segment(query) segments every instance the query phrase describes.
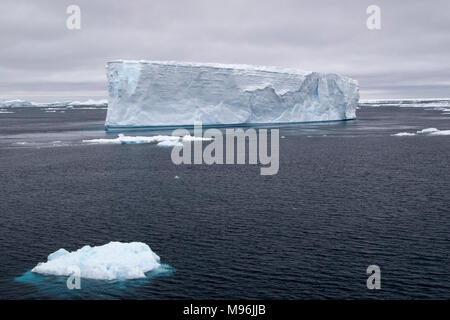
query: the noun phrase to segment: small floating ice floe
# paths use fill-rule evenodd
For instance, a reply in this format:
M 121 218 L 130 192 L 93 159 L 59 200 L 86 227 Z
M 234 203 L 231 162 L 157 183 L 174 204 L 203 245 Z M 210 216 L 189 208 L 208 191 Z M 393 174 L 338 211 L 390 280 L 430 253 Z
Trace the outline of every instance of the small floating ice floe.
M 440 130 L 436 128 L 428 128 L 424 129 L 416 131 L 416 133 L 408 132 L 402 132 L 391 135 L 393 136 L 414 136 L 417 134 L 419 135 L 436 136 L 450 135 L 450 130 Z
M 182 142 L 178 140 L 165 140 L 167 141 L 162 141 L 158 143 L 157 142 L 157 146 L 164 147 L 169 147 L 182 146 Z
M 401 132 L 399 133 L 394 134 L 391 136 L 414 136 L 417 134 L 413 133 L 405 132 Z
M 46 275 L 67 276 L 72 275 L 74 266 L 79 268 L 81 278 L 101 280 L 132 279 L 146 278 L 145 273 L 156 270 L 161 267 L 159 256 L 153 252 L 147 244 L 139 242 L 124 243 L 118 242 L 111 242 L 101 246 L 85 246 L 75 251 L 70 252 L 62 248 L 49 255 L 46 262 L 38 263 L 30 272 Z
M 117 138 L 110 139 L 106 139 L 102 138 L 98 139 L 83 140 L 84 143 L 99 144 L 136 144 L 155 143 L 159 146 L 171 146 L 169 147 L 177 146 L 181 146 L 183 141 L 193 141 L 202 140 L 209 141 L 213 139 L 207 138 L 191 136 L 187 135 L 183 137 L 163 135 L 149 136 L 126 136 L 123 134 L 118 134 Z
M 418 134 L 422 134 L 431 133 L 439 131 L 437 128 L 428 128 L 424 129 L 417 131 Z
M 429 133 L 429 135 L 436 136 L 441 136 L 450 135 L 450 130 L 440 130 L 436 131 Z

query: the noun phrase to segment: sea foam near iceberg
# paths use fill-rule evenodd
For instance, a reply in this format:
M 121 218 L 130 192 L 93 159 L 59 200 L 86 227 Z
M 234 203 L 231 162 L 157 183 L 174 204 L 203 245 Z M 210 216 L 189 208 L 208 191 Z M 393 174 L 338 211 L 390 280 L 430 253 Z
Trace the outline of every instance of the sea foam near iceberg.
M 154 271 L 161 267 L 160 258 L 157 254 L 153 252 L 147 244 L 139 242 L 124 243 L 118 242 L 111 242 L 101 246 L 85 246 L 75 251 L 70 252 L 62 248 L 49 255 L 46 262 L 39 263 L 30 272 L 46 275 L 65 276 L 69 276 L 73 274 L 73 267 L 79 268 L 81 278 L 103 280 L 115 280 L 136 279 L 145 278 L 147 272 Z

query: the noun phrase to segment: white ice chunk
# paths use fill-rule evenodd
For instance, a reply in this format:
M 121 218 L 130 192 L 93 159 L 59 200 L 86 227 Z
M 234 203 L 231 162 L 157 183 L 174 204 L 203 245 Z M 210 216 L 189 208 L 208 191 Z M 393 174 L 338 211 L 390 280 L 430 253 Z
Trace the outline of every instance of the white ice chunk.
M 108 101 L 105 99 L 97 100 L 89 99 L 86 101 L 74 101 L 69 103 L 68 105 L 73 106 L 88 106 L 103 107 L 107 107 Z
M 211 138 L 201 137 L 186 135 L 182 137 L 182 141 L 210 141 L 213 139 Z
M 182 145 L 182 141 L 196 141 L 200 140 L 205 141 L 213 140 L 210 138 L 199 137 L 191 136 L 187 135 L 182 137 L 165 135 L 147 136 L 126 136 L 123 134 L 118 134 L 118 138 L 104 139 L 106 138 L 95 139 L 81 140 L 85 143 L 98 144 L 140 144 L 157 143 L 158 146 L 173 146 Z
M 152 143 L 156 143 L 166 141 L 178 141 L 181 137 L 164 135 L 150 136 L 126 136 L 123 134 L 118 134 L 117 138 L 106 139 L 102 138 L 98 139 L 82 140 L 86 143 L 99 144 L 135 144 Z
M 439 136 L 450 135 L 450 130 L 440 130 L 432 132 L 428 135 Z
M 178 140 L 174 141 L 168 140 L 160 142 L 156 145 L 163 147 L 170 147 L 180 146 L 184 145 Z
M 48 262 L 40 263 L 32 269 L 32 272 L 48 275 L 65 276 L 71 276 L 74 267 L 80 268 L 82 278 L 106 280 L 146 278 L 144 274 L 160 267 L 160 257 L 154 253 L 147 244 L 138 242 L 125 243 L 117 242 L 111 242 L 101 246 L 85 246 L 75 251 L 71 252 L 64 249 L 60 249 L 48 256 Z
M 450 135 L 450 130 L 440 130 L 436 128 L 427 128 L 425 129 L 424 129 L 416 131 L 418 133 L 417 134 L 430 136 L 441 136 Z M 394 136 L 415 136 L 416 134 L 416 133 L 402 132 L 399 133 L 391 135 Z
M 30 107 L 35 106 L 35 104 L 31 102 L 15 99 L 17 100 L 8 100 L 0 101 L 0 107 L 3 108 L 7 108 L 24 107 Z
M 413 133 L 405 132 L 401 132 L 399 133 L 394 134 L 391 136 L 414 136 L 417 134 Z
M 417 131 L 417 133 L 422 134 L 431 133 L 439 131 L 437 128 L 428 128 L 424 129 Z

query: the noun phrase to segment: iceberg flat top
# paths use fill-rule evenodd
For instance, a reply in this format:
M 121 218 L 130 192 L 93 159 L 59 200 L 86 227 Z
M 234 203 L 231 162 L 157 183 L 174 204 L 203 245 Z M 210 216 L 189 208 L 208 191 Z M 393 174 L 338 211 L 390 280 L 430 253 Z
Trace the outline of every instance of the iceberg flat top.
M 293 68 L 288 68 L 272 66 L 249 65 L 245 64 L 233 64 L 211 63 L 188 62 L 170 61 L 134 60 L 114 60 L 109 62 L 106 64 L 123 63 L 152 64 L 159 65 L 164 65 L 186 67 L 206 67 L 218 69 L 232 69 L 246 71 L 259 71 L 275 73 L 282 73 L 304 75 L 310 74 L 313 71 L 307 71 L 299 69 Z

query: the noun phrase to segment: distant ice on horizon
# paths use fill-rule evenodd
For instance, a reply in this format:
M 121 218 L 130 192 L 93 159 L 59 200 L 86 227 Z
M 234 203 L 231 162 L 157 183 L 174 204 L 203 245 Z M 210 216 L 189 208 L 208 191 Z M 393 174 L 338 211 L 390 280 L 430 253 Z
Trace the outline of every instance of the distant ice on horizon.
M 108 100 L 104 99 L 99 100 L 89 99 L 85 101 L 73 101 L 53 102 L 43 103 L 39 102 L 35 102 L 17 99 L 13 100 L 0 100 L 0 109 L 17 108 L 26 108 L 30 107 L 47 108 L 64 108 L 81 107 L 102 108 L 106 108 L 108 105 Z

